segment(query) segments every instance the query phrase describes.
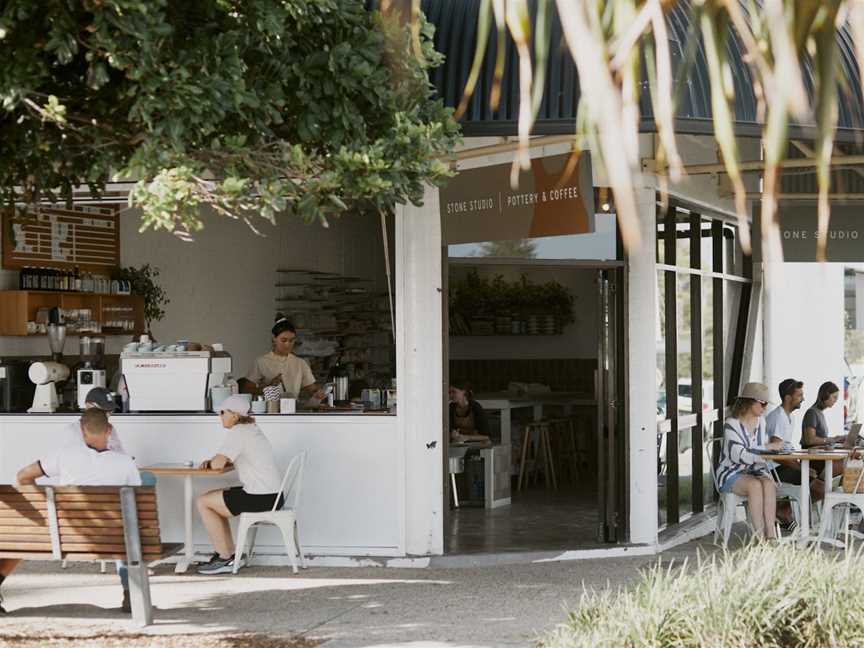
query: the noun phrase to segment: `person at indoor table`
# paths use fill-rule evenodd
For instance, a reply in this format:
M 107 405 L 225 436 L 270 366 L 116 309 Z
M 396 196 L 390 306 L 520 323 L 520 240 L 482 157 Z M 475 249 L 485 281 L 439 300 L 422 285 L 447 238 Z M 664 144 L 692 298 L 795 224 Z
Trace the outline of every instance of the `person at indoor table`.
M 280 386 L 286 397 L 321 401 L 326 396 L 318 384 L 307 362 L 293 353 L 296 342 L 296 329 L 286 316 L 279 314 L 271 331 L 272 337 L 272 350 L 257 358 L 249 374 L 240 381 L 240 391 L 246 393 L 261 394 L 264 387 L 273 385 Z
M 487 417 L 482 407 L 474 398 L 473 390 L 466 380 L 457 379 L 452 381 L 449 388 L 449 424 L 452 442 L 476 441 L 489 442 L 489 427 Z

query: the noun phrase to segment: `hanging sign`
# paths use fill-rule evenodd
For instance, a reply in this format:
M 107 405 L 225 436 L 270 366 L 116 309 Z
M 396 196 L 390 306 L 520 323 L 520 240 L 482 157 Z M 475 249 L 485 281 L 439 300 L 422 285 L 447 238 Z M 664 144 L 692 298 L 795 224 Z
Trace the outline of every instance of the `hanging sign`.
M 511 240 L 590 233 L 594 230 L 593 186 L 590 153 L 582 153 L 531 159 L 531 169 L 520 171 L 517 188 L 511 187 L 510 179 L 512 167 L 510 163 L 462 170 L 440 190 L 440 210 L 445 244 L 455 244 L 494 240 Z
M 817 205 L 799 206 L 791 206 L 780 204 L 778 211 L 778 218 L 783 255 L 783 260 L 787 262 L 815 262 L 819 237 L 817 225 Z M 830 262 L 864 262 L 864 219 L 861 214 L 861 208 L 843 205 L 832 206 L 828 230 L 826 236 L 826 260 Z M 754 261 L 762 261 L 761 240 L 761 207 L 758 203 L 754 210 L 752 234 L 754 254 Z

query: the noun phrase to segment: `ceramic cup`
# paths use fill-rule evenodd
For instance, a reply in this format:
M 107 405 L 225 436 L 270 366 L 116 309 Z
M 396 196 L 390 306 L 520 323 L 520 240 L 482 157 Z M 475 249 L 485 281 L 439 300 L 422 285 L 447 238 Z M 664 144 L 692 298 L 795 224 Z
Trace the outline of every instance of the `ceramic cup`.
M 282 414 L 292 414 L 296 413 L 296 399 L 292 398 L 281 398 L 279 402 L 279 412 Z
M 266 410 L 268 414 L 275 414 L 279 413 L 280 404 L 278 400 L 270 400 L 266 402 Z
M 266 411 L 266 402 L 262 400 L 256 400 L 251 402 L 251 409 L 252 413 L 257 414 L 264 414 Z

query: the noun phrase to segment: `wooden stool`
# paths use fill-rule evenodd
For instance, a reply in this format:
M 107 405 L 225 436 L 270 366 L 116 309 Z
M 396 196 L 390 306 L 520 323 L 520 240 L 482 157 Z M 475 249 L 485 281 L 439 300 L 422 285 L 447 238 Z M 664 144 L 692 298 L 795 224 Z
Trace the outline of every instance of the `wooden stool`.
M 550 441 L 549 423 L 544 421 L 535 421 L 526 426 L 523 439 L 518 483 L 517 490 L 521 492 L 523 483 L 532 479 L 541 468 L 538 464 L 542 461 L 542 470 L 544 474 L 544 481 L 547 488 L 551 486 L 557 490 L 557 483 Z

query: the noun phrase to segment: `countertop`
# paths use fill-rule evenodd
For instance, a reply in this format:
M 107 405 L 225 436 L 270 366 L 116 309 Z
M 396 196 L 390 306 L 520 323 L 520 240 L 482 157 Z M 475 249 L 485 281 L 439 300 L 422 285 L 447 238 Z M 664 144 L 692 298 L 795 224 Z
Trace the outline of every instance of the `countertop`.
M 374 416 L 396 416 L 386 411 L 360 412 L 339 410 L 335 411 L 300 411 L 292 414 L 250 414 L 257 419 L 276 419 L 285 417 L 312 416 L 318 417 L 323 416 L 331 417 L 338 416 L 354 417 L 359 416 L 367 417 Z M 195 417 L 208 416 L 217 417 L 217 413 L 203 411 L 201 412 L 128 412 L 111 414 L 112 417 L 180 417 L 184 416 Z M 81 411 L 47 413 L 41 412 L 28 413 L 24 412 L 0 412 L 0 417 L 51 417 L 55 418 L 62 417 L 80 417 Z

